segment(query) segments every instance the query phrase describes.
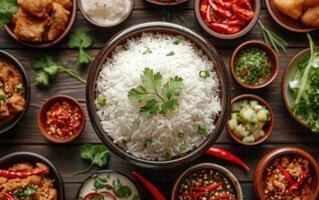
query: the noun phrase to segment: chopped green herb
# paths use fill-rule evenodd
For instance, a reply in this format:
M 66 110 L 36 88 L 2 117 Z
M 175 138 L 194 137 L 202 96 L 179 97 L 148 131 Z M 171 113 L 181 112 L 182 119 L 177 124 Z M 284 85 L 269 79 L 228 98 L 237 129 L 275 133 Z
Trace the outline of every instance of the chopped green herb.
M 179 45 L 181 41 L 180 39 L 176 39 L 173 43 L 175 45 Z
M 209 70 L 202 70 L 204 71 L 200 71 L 199 74 L 200 78 L 206 79 L 210 77 L 210 73 Z
M 98 105 L 102 106 L 102 107 L 106 106 L 106 98 L 104 96 L 100 95 L 99 96 L 97 100 Z
M 120 198 L 127 198 L 131 196 L 132 195 L 132 191 L 130 187 L 126 185 L 123 185 L 118 178 L 117 180 L 112 182 L 114 183 L 112 184 L 115 191 L 116 196 Z
M 179 134 L 178 132 L 178 137 L 182 139 L 183 137 L 184 139 L 184 133 L 180 132 Z
M 107 179 L 99 178 L 95 178 L 94 181 L 94 185 L 93 183 L 95 191 L 97 191 L 102 189 L 106 187 L 107 183 Z
M 139 119 L 135 119 L 133 122 L 133 124 L 138 125 L 140 124 L 140 120 Z
M 7 96 L 3 95 L 0 95 L 0 104 L 5 104 L 7 100 Z
M 150 54 L 152 53 L 152 50 L 147 47 L 146 48 L 146 49 L 143 53 L 143 55 Z
M 172 155 L 170 151 L 166 151 L 164 154 L 164 159 L 167 160 L 171 160 L 172 159 Z
M 32 195 L 37 192 L 38 188 L 36 185 L 29 185 L 23 188 L 20 188 L 13 191 L 12 194 L 14 198 L 14 199 L 23 200 L 29 200 L 31 196 Z
M 144 147 L 146 147 L 152 144 L 153 140 L 152 142 L 152 139 L 146 139 L 144 142 Z
M 87 33 L 80 29 L 77 30 L 77 31 L 71 34 L 68 43 L 69 48 L 78 48 L 79 50 L 79 54 L 77 59 L 77 63 L 78 65 L 87 64 L 92 60 L 91 56 L 86 52 L 84 50 L 85 48 L 89 48 L 93 44 L 93 40 Z
M 181 152 L 185 152 L 187 147 L 186 144 L 181 144 L 179 147 L 179 151 Z
M 123 44 L 122 48 L 124 48 L 122 49 L 126 51 L 130 49 L 129 48 L 127 43 L 126 43 L 124 44 Z
M 203 125 L 198 125 L 198 129 L 197 130 L 198 134 L 202 135 L 206 134 L 208 130 L 206 129 L 208 128 Z
M 168 56 L 172 56 L 176 54 L 174 53 L 176 52 L 172 51 L 167 54 L 165 55 Z
M 22 83 L 20 83 L 16 85 L 16 89 L 20 90 L 21 91 L 25 90 L 24 89 L 24 87 Z
M 10 22 L 13 15 L 17 12 L 18 8 L 17 1 L 15 0 L 1 0 L 0 3 L 0 26 L 4 25 Z

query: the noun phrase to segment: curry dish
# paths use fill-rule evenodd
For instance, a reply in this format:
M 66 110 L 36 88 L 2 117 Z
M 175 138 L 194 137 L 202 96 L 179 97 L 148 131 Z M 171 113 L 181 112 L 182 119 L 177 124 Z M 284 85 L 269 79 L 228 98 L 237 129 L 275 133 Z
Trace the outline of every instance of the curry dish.
M 54 180 L 48 178 L 49 168 L 44 164 L 38 163 L 34 166 L 29 163 L 20 163 L 14 165 L 7 170 L 0 170 L 0 200 L 14 199 L 25 200 L 57 200 L 57 191 L 54 185 Z
M 23 84 L 23 79 L 21 74 L 11 65 L 5 62 L 0 62 L 0 126 L 4 125 L 15 117 L 18 113 L 22 112 L 25 108 L 26 103 L 24 95 L 25 95 L 25 92 Z

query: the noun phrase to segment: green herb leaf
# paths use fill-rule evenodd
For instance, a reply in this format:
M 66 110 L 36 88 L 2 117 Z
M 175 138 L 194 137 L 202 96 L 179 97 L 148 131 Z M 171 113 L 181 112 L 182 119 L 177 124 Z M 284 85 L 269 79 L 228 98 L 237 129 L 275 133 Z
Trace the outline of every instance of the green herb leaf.
M 180 132 L 179 134 L 178 132 L 178 137 L 182 139 L 182 137 L 183 139 L 185 135 L 183 134 L 185 133 Z
M 16 89 L 19 89 L 17 90 L 23 91 L 24 89 L 24 85 L 21 83 L 20 83 L 16 85 Z
M 147 68 L 144 69 L 143 74 L 144 75 L 141 75 L 142 82 L 147 86 L 153 88 L 155 91 L 159 91 L 159 89 L 161 85 L 162 80 L 162 76 L 159 72 L 155 73 L 154 73 L 152 69 L 147 67 Z
M 171 160 L 172 159 L 172 155 L 170 151 L 166 151 L 164 154 L 164 159 L 167 160 Z
M 183 86 L 182 81 L 184 80 L 180 77 L 176 76 L 174 78 L 170 78 L 168 82 L 165 84 L 164 85 L 162 89 L 162 93 L 169 99 L 171 99 L 172 96 L 179 96 L 182 90 Z
M 144 142 L 144 147 L 146 147 L 152 144 L 153 140 L 152 142 L 152 139 L 145 139 Z
M 185 152 L 187 147 L 186 144 L 181 144 L 179 147 L 179 151 L 181 152 Z
M 127 42 L 126 44 L 123 44 L 122 48 L 124 49 L 122 50 L 128 51 L 126 50 L 130 50 L 129 49 Z
M 172 51 L 167 54 L 165 55 L 168 56 L 172 56 L 176 54 L 174 53 L 176 52 Z
M 93 183 L 95 191 L 101 190 L 102 189 L 106 187 L 108 181 L 106 180 L 108 179 L 99 178 L 95 178 L 94 181 L 94 185 Z
M 128 97 L 131 102 L 138 103 L 142 102 L 147 96 L 148 94 L 147 90 L 142 86 L 138 86 L 138 87 L 131 89 L 128 94 Z
M 210 72 L 207 70 L 202 70 L 204 71 L 200 71 L 199 74 L 200 78 L 206 79 L 210 77 Z
M 166 114 L 178 108 L 179 107 L 179 103 L 178 100 L 174 99 L 172 99 L 168 101 L 165 101 L 161 107 L 160 114 Z
M 160 110 L 159 103 L 157 100 L 153 99 L 152 99 L 148 101 L 147 101 L 146 105 L 140 108 L 139 114 L 147 118 L 151 118 L 156 115 L 159 111 Z
M 97 100 L 98 105 L 102 106 L 102 107 L 106 106 L 106 102 L 107 104 L 106 99 L 104 96 L 100 95 L 99 96 Z
M 79 50 L 79 54 L 77 58 L 77 65 L 89 64 L 90 63 L 92 59 L 90 55 L 86 52 L 85 52 L 83 48 L 80 48 Z
M 176 39 L 173 43 L 175 45 L 179 45 L 181 41 L 180 39 Z
M 147 47 L 146 46 L 146 50 L 142 53 L 142 55 L 151 54 L 152 52 L 152 50 Z
M 197 130 L 198 134 L 202 135 L 206 134 L 208 130 L 206 129 L 208 128 L 203 125 L 198 125 L 198 129 Z
M 36 85 L 37 85 L 41 87 L 48 87 L 49 85 L 50 80 L 50 76 L 44 71 L 40 71 L 36 73 L 35 78 Z
M 54 62 L 52 57 L 48 55 L 45 55 L 36 59 L 33 59 L 31 62 L 32 67 L 37 71 L 40 70 L 42 70 L 50 66 L 55 65 L 55 62 Z
M 13 15 L 17 12 L 18 8 L 17 1 L 15 0 L 1 0 L 0 3 L 0 26 L 4 25 L 10 22 Z
M 134 119 L 133 124 L 138 125 L 140 124 L 140 120 L 138 119 Z
M 127 198 L 131 196 L 132 195 L 132 191 L 131 188 L 125 185 L 121 185 L 117 188 L 116 192 L 116 196 L 120 198 Z
M 79 29 L 77 31 L 71 34 L 68 43 L 69 48 L 78 48 L 79 50 L 79 54 L 77 59 L 77 63 L 80 65 L 85 64 L 89 64 L 92 59 L 90 55 L 84 51 L 84 48 L 89 48 L 93 43 L 93 39 L 86 33 L 83 30 Z

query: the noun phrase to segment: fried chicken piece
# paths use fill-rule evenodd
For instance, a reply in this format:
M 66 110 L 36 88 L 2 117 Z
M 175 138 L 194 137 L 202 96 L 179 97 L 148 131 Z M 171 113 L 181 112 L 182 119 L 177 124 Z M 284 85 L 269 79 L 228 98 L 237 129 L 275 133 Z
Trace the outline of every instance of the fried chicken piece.
M 71 10 L 73 5 L 72 0 L 53 0 L 53 2 L 55 2 L 63 6 L 65 9 L 70 10 Z
M 283 13 L 293 19 L 296 20 L 300 19 L 303 13 L 304 7 L 304 0 L 275 0 L 273 1 L 276 7 Z
M 315 27 L 319 27 L 319 6 L 315 6 L 317 7 L 312 7 L 307 10 L 302 17 L 301 22 L 302 20 L 302 23 L 308 26 Z
M 3 190 L 0 192 L 10 192 L 15 190 L 19 188 L 23 188 L 29 185 L 38 185 L 40 184 L 42 179 L 41 176 L 37 175 L 33 175 L 28 177 L 27 177 L 23 179 L 17 178 L 12 179 L 8 180 L 5 184 L 1 185 L 3 186 Z
M 0 63 L 0 79 L 2 82 L 6 82 L 15 76 L 17 72 L 12 68 L 8 65 L 4 63 Z
M 43 41 L 43 36 L 45 32 L 47 27 L 50 25 L 50 18 L 33 18 L 28 16 L 24 14 L 20 14 L 22 15 L 16 20 L 16 24 L 14 29 L 14 33 L 20 40 L 25 41 L 35 42 L 39 42 Z
M 304 0 L 305 2 L 305 8 L 307 8 L 315 6 L 319 6 L 319 0 Z
M 53 5 L 52 0 L 17 0 L 18 5 L 22 8 L 28 13 L 36 17 L 42 18 L 46 18 L 48 17 Z
M 2 118 L 6 118 L 10 116 L 10 112 L 8 107 L 5 103 L 4 105 L 0 105 L 0 120 Z
M 36 163 L 36 168 L 34 169 L 39 169 L 46 170 L 47 173 L 45 174 L 49 174 L 49 170 L 48 166 L 44 165 L 46 164 L 40 163 Z
M 21 163 L 13 165 L 12 167 L 8 169 L 9 171 L 18 172 L 29 172 L 33 170 L 33 166 L 29 163 L 25 162 L 26 163 Z
M 69 20 L 69 16 L 70 12 L 66 10 L 63 6 L 57 3 L 53 3 L 52 20 L 52 24 L 48 32 L 47 36 L 47 40 L 50 41 L 54 40 L 55 39 L 65 31 L 67 25 Z
M 25 104 L 25 99 L 21 96 L 16 94 L 12 94 L 14 95 L 9 98 L 8 97 L 7 104 L 10 106 L 12 114 L 13 113 L 18 113 L 24 110 Z

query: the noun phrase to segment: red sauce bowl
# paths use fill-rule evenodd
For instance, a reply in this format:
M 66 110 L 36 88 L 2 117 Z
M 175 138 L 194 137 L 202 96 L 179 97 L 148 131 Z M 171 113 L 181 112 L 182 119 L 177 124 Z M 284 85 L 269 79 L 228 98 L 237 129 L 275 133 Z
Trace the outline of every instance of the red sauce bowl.
M 84 110 L 82 108 L 80 104 L 77 100 L 72 97 L 64 95 L 58 95 L 50 98 L 42 105 L 38 114 L 38 120 L 37 118 L 38 126 L 42 135 L 48 140 L 57 143 L 67 143 L 72 141 L 76 139 L 83 131 L 85 127 L 86 121 Z M 64 102 L 62 101 L 69 103 L 69 104 L 77 107 L 78 108 L 81 115 L 80 123 L 79 127 L 71 136 L 65 137 L 57 137 L 48 133 L 48 126 L 46 122 L 47 118 L 46 113 L 47 115 L 47 111 L 51 108 L 51 106 L 58 102 Z

